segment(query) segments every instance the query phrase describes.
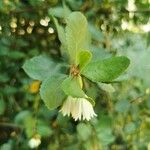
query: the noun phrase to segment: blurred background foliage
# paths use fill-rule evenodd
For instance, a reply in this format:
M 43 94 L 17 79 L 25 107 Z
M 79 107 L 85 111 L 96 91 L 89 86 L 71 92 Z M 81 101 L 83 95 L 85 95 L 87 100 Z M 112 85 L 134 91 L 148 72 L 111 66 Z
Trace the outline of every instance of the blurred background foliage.
M 44 150 L 103 150 L 107 149 L 114 150 L 150 150 L 150 45 L 150 1 L 148 0 L 65 0 L 0 0 L 0 150 L 26 150 L 30 149 L 29 140 L 36 137 L 42 141 L 37 149 Z M 71 11 L 81 11 L 87 17 L 89 24 L 89 29 L 91 33 L 92 43 L 91 48 L 95 60 L 101 58 L 101 59 L 115 55 L 125 55 L 129 57 L 131 61 L 130 66 L 126 73 L 110 84 L 102 83 L 98 85 L 92 84 L 85 84 L 88 95 L 96 98 L 96 105 L 95 110 L 98 115 L 98 117 L 89 122 L 75 122 L 72 118 L 64 117 L 57 110 L 49 111 L 42 102 L 38 93 L 40 82 L 31 80 L 23 71 L 22 66 L 26 59 L 41 54 L 45 54 L 57 59 L 61 59 L 60 46 L 56 27 L 51 16 L 55 16 L 58 20 L 60 24 L 65 25 L 65 19 Z

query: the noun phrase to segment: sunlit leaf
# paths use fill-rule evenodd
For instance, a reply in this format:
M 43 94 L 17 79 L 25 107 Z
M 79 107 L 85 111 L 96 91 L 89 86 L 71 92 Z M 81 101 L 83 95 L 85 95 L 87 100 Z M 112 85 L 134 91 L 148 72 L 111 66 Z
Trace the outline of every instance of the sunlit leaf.
M 73 97 L 81 97 L 79 98 L 84 97 L 85 97 L 85 93 L 84 92 L 81 88 L 80 84 L 77 78 L 78 77 L 74 77 L 70 76 L 66 78 L 62 83 L 62 88 L 66 95 L 71 95 Z
M 66 38 L 68 53 L 69 54 L 71 63 L 78 65 L 77 64 L 77 57 L 78 53 L 82 50 L 87 49 L 87 45 L 89 40 L 88 37 L 88 32 L 87 21 L 85 17 L 82 13 L 78 12 L 74 12 L 72 13 L 68 16 L 66 30 Z
M 129 65 L 130 62 L 128 58 L 122 56 L 120 57 L 114 57 L 102 60 L 89 63 L 83 70 L 81 73 L 86 77 L 95 82 L 107 82 L 111 81 L 115 79 L 126 70 Z
M 92 57 L 92 53 L 91 53 L 88 51 L 83 51 L 79 52 L 79 53 L 77 57 L 80 70 L 81 71 L 90 61 Z

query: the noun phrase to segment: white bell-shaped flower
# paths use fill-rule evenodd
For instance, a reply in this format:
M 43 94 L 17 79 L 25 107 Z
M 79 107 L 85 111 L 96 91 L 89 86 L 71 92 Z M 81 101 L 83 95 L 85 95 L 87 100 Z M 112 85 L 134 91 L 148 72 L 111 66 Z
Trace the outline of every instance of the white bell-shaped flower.
M 41 143 L 41 139 L 38 137 L 33 137 L 29 140 L 28 144 L 31 149 L 37 148 Z
M 62 112 L 63 116 L 67 116 L 66 115 L 70 116 L 70 114 L 71 114 L 75 121 L 83 119 L 83 120 L 87 120 L 88 121 L 95 116 L 97 116 L 94 111 L 93 108 L 92 104 L 85 98 L 74 98 L 70 96 L 68 96 L 68 97 L 63 104 L 62 108 L 61 108 L 60 112 Z

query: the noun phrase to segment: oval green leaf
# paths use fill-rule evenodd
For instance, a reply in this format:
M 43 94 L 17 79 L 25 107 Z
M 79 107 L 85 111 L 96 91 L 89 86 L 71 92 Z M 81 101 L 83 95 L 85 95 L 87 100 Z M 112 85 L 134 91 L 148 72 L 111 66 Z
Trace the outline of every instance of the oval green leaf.
M 70 14 L 67 19 L 66 34 L 66 38 L 68 54 L 69 54 L 71 63 L 77 65 L 77 57 L 78 53 L 82 50 L 87 49 L 87 46 L 89 41 L 87 21 L 86 18 L 82 13 L 78 12 L 74 12 Z
M 127 57 L 121 56 L 119 57 L 114 57 L 106 59 L 93 62 L 89 63 L 83 70 L 81 73 L 83 75 L 94 82 L 109 82 L 115 79 L 125 71 L 128 67 L 130 63 L 129 59 Z
M 69 95 L 73 97 L 83 98 L 84 97 L 85 99 L 85 94 L 83 90 L 81 89 L 78 78 L 76 77 L 68 76 L 70 77 L 68 77 L 63 81 L 62 86 L 61 86 L 66 95 Z
M 45 80 L 43 82 L 40 89 L 40 93 L 41 97 L 45 104 L 49 109 L 54 109 L 61 105 L 62 102 L 65 97 L 65 95 L 62 89 L 61 90 L 61 86 L 60 86 L 63 81 L 65 77 L 65 75 L 59 74 L 60 75 L 51 76 L 49 77 Z
M 49 58 L 43 55 L 39 55 L 41 56 L 32 57 L 34 58 L 27 60 L 23 66 L 24 71 L 28 74 L 28 76 L 36 80 L 40 80 L 41 81 L 43 80 L 54 71 L 54 67 L 56 66 L 56 63 L 55 63 Z
M 80 53 L 79 51 L 78 58 L 77 57 L 80 71 L 82 71 L 82 70 L 90 61 L 92 57 L 92 53 L 89 51 L 81 51 Z

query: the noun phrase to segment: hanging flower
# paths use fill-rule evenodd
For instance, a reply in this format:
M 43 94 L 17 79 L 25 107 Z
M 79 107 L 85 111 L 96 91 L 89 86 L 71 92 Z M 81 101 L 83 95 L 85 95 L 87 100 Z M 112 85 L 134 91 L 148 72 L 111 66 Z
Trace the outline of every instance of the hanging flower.
M 33 137 L 29 140 L 28 144 L 31 149 L 37 148 L 41 143 L 41 140 L 39 136 L 37 135 Z
M 62 111 L 63 116 L 69 115 L 67 116 L 71 116 L 70 115 L 74 118 L 75 121 L 83 119 L 83 120 L 87 120 L 88 121 L 95 116 L 97 116 L 94 111 L 91 103 L 85 98 L 74 98 L 70 96 L 68 96 L 68 97 L 65 101 L 60 111 L 61 113 Z

